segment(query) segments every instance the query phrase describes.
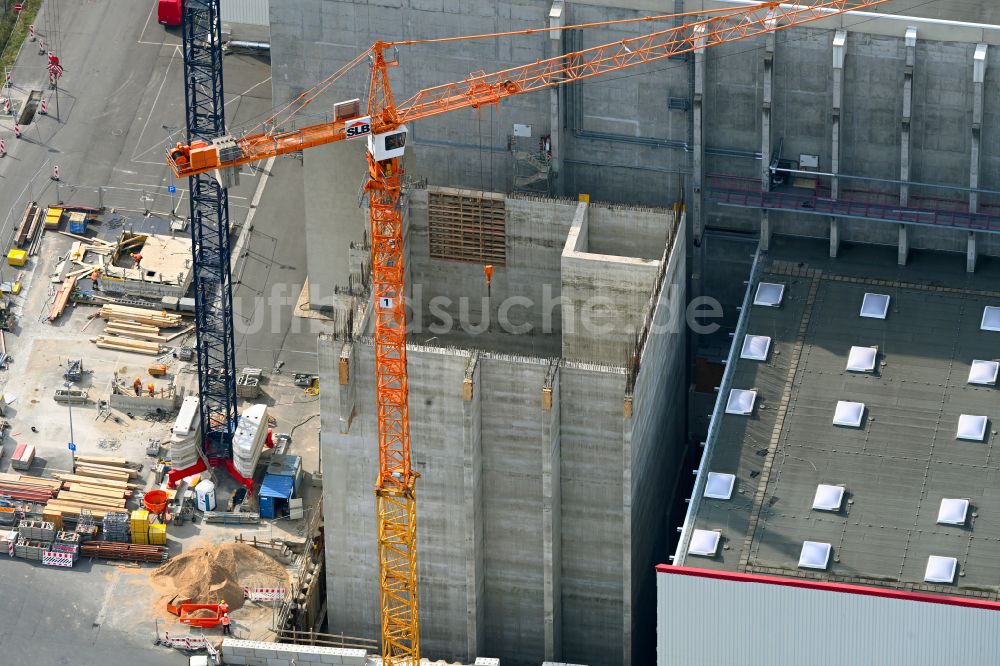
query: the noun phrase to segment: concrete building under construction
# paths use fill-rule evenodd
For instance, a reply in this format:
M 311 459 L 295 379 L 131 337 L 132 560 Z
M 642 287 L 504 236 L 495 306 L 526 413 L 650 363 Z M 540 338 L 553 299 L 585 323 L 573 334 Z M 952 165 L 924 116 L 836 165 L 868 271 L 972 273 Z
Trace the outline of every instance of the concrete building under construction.
M 666 546 L 664 514 L 677 478 L 684 443 L 685 329 L 681 320 L 685 298 L 684 217 L 680 212 L 429 188 L 410 191 L 406 250 L 414 290 L 408 356 L 411 439 L 419 480 L 418 531 L 422 641 L 428 654 L 463 659 L 488 654 L 510 664 L 538 663 L 557 654 L 577 662 L 616 663 L 629 660 L 640 625 L 653 617 L 637 610 L 651 604 L 653 565 Z M 363 300 L 353 336 L 320 339 L 321 410 L 330 626 L 353 635 L 378 634 L 375 514 L 371 488 L 377 471 L 374 349 L 370 335 L 371 303 Z M 487 291 L 481 256 L 487 246 L 496 272 Z
M 858 244 L 890 246 L 892 263 L 905 266 L 927 249 L 951 252 L 935 259 L 974 274 L 1000 254 L 1000 117 L 986 92 L 996 87 L 1000 16 L 992 3 L 891 0 L 880 13 L 851 14 L 682 56 L 620 76 L 577 83 L 488 109 L 422 121 L 410 129 L 406 208 L 410 326 L 409 370 L 412 441 L 419 482 L 418 536 L 422 646 L 432 657 L 498 656 L 503 664 L 536 664 L 546 659 L 605 666 L 653 663 L 656 615 L 650 560 L 667 563 L 687 496 L 686 455 L 697 460 L 737 321 L 753 254 L 781 235 L 819 238 L 836 260 Z M 363 145 L 335 145 L 303 153 L 311 303 L 337 313 L 337 333 L 319 341 L 330 630 L 369 636 L 378 635 L 374 500 L 376 434 L 371 309 L 365 290 L 365 212 L 355 206 L 364 168 Z M 307 0 L 270 3 L 274 103 L 292 99 L 379 39 L 410 39 L 507 31 L 732 7 L 728 0 L 492 2 Z M 562 54 L 650 31 L 642 22 L 596 31 L 573 29 L 470 43 L 402 47 L 396 94 Z M 721 332 L 697 337 L 667 324 L 700 294 L 717 298 L 724 306 Z M 363 96 L 368 85 L 361 70 L 331 86 L 327 102 Z M 580 194 L 617 205 L 577 202 Z M 686 201 L 684 216 L 672 213 L 675 201 Z M 488 287 L 482 264 L 496 270 Z M 794 268 L 795 247 L 782 257 Z M 884 263 L 884 251 L 863 260 Z

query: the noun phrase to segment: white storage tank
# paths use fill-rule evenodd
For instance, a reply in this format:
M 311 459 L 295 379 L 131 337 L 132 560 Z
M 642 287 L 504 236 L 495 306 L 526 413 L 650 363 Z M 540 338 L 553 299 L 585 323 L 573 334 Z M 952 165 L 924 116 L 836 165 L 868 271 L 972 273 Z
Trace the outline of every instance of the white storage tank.
M 215 486 L 212 481 L 206 479 L 202 481 L 195 486 L 197 508 L 201 511 L 214 511 L 216 507 L 216 497 Z

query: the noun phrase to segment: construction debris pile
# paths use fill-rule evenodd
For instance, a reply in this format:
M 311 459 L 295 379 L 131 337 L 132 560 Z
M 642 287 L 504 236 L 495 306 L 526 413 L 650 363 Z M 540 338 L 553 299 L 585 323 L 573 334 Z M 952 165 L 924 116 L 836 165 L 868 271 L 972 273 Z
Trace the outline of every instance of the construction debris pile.
M 182 318 L 180 314 L 135 307 L 107 304 L 100 309 L 99 316 L 107 322 L 103 335 L 91 339 L 99 348 L 112 349 L 151 355 L 160 355 L 163 345 L 192 330 L 190 326 L 168 335 L 164 335 L 162 329 L 173 329 L 181 326 Z
M 232 610 L 241 608 L 244 601 L 244 588 L 257 584 L 266 583 L 275 587 L 287 588 L 288 573 L 280 563 L 249 545 L 240 543 L 232 543 L 194 549 L 176 557 L 153 572 L 151 578 L 153 585 L 159 589 L 167 600 L 179 597 L 205 602 L 225 600 Z

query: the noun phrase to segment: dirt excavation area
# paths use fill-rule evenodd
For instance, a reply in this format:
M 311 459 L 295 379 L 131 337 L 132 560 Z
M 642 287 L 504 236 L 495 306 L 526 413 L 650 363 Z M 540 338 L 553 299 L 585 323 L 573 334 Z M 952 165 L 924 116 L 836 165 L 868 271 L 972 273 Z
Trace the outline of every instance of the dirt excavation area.
M 288 587 L 289 576 L 284 566 L 276 560 L 247 544 L 230 543 L 214 546 L 194 548 L 174 557 L 151 573 L 150 579 L 155 589 L 161 593 L 164 602 L 176 596 L 188 598 L 195 603 L 213 603 L 225 600 L 231 610 L 239 610 L 244 604 L 243 586 Z

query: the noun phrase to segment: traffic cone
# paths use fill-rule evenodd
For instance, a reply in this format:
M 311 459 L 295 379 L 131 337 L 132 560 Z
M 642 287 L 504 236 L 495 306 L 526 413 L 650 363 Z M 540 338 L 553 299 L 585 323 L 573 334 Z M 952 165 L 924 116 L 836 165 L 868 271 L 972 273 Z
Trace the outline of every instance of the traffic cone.
M 58 181 L 60 180 L 60 174 L 58 165 L 54 165 L 52 171 L 51 180 Z

